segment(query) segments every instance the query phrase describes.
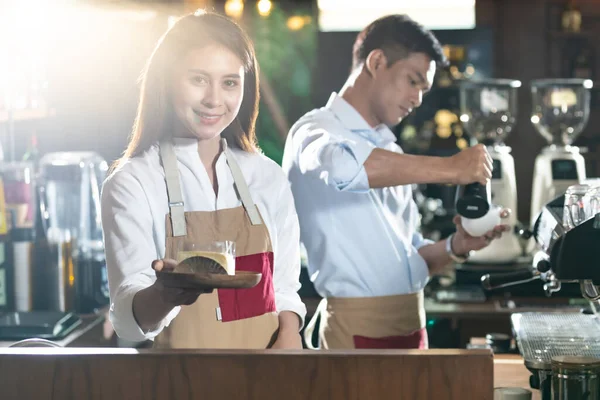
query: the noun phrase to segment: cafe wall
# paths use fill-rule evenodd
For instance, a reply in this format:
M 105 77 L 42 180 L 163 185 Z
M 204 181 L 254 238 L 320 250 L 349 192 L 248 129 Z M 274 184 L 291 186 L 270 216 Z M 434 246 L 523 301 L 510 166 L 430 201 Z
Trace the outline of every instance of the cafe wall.
M 25 153 L 32 134 L 36 134 L 41 153 L 63 150 L 95 150 L 110 161 L 119 157 L 127 142 L 137 104 L 139 74 L 156 41 L 168 26 L 168 17 L 183 11 L 182 7 L 166 7 L 164 2 L 139 2 L 121 13 L 108 6 L 97 12 L 87 12 L 61 19 L 58 13 L 49 13 L 29 34 L 43 42 L 47 61 L 48 102 L 54 113 L 53 117 L 28 121 L 20 121 L 15 124 L 15 157 L 19 158 Z M 515 159 L 519 199 L 519 219 L 528 220 L 530 194 L 534 157 L 546 143 L 532 127 L 528 115 L 531 105 L 529 83 L 532 79 L 589 74 L 593 80 L 600 71 L 598 54 L 600 43 L 595 39 L 600 33 L 600 1 L 582 0 L 577 2 L 583 17 L 580 33 L 564 33 L 561 29 L 561 18 L 566 2 L 562 0 L 476 0 L 476 29 L 471 31 L 439 31 L 438 35 L 443 44 L 476 46 L 477 52 L 467 51 L 457 69 L 460 74 L 467 74 L 469 63 L 482 76 L 519 79 L 524 83 L 519 92 L 519 111 L 517 125 L 507 142 Z M 266 155 L 280 162 L 284 137 L 290 125 L 307 110 L 324 105 L 331 91 L 339 90 L 349 72 L 351 44 L 356 32 L 318 32 L 316 7 L 313 1 L 272 2 L 271 10 L 263 15 L 254 2 L 248 2 L 240 21 L 254 40 L 263 78 L 261 109 L 257 130 L 260 144 Z M 406 129 L 408 122 L 395 129 L 401 141 L 411 153 L 456 152 L 462 142 L 454 131 L 447 139 L 429 132 L 430 138 Z M 600 175 L 599 136 L 596 131 L 600 118 L 595 95 L 592 114 L 587 127 L 576 144 L 587 147 L 586 157 L 589 175 Z M 431 93 L 429 110 L 424 106 L 422 113 L 432 112 L 438 100 Z M 225 1 L 213 1 L 214 10 L 224 12 Z M 0 69 L 15 55 L 4 52 Z M 580 59 L 580 54 L 588 54 L 576 65 L 568 61 Z M 414 125 L 422 128 L 424 120 Z M 449 72 L 438 73 L 438 79 Z M 3 144 L 7 153 L 5 134 Z M 24 40 L 17 36 L 14 41 Z
M 507 140 L 514 156 L 519 199 L 519 216 L 521 220 L 528 220 L 529 216 L 534 158 L 547 143 L 534 129 L 530 121 L 531 99 L 529 84 L 531 80 L 545 78 L 566 78 L 575 77 L 597 79 L 600 75 L 600 43 L 596 39 L 600 34 L 600 2 L 593 0 L 579 0 L 575 2 L 569 2 L 562 0 L 478 0 L 476 4 L 477 20 L 478 25 L 492 27 L 494 34 L 493 38 L 494 54 L 494 77 L 520 79 L 523 84 L 519 92 L 519 113 L 515 130 Z M 600 120 L 600 103 L 598 99 L 600 84 L 596 82 L 592 94 L 591 115 L 587 126 L 575 144 L 587 148 L 585 155 L 588 176 L 600 176 L 600 135 L 598 131 Z M 568 3 L 576 3 L 582 15 L 580 32 L 564 32 L 562 25 L 562 17 Z M 585 57 L 580 56 L 587 53 Z

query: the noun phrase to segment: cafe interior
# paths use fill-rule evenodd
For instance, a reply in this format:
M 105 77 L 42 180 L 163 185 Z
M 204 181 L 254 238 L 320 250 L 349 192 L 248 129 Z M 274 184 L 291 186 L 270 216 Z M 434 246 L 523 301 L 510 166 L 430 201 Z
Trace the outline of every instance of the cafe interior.
M 594 0 L 76 0 L 5 0 L 0 7 L 0 310 L 0 399 L 596 399 L 600 399 L 600 278 L 594 266 L 600 262 L 600 154 L 600 81 L 600 1 Z M 258 144 L 263 154 L 281 166 L 286 140 L 293 124 L 308 111 L 325 106 L 330 96 L 344 85 L 352 64 L 352 47 L 358 33 L 373 20 L 388 14 L 406 14 L 433 32 L 441 44 L 449 65 L 439 69 L 422 105 L 391 129 L 404 153 L 447 158 L 478 144 L 484 144 L 494 164 L 490 185 L 413 184 L 412 188 L 420 219 L 419 230 L 426 239 L 443 240 L 455 231 L 454 216 L 471 217 L 461 203 L 469 196 L 482 196 L 487 202 L 513 210 L 505 222 L 511 229 L 463 263 L 450 262 L 443 272 L 430 277 L 423 294 L 429 348 L 414 350 L 369 349 L 327 350 L 319 347 L 319 318 L 313 319 L 322 298 L 314 287 L 301 242 L 299 295 L 307 309 L 300 350 L 188 349 L 155 349 L 150 341 L 132 341 L 118 336 L 109 318 L 111 304 L 101 216 L 102 184 L 128 144 L 139 101 L 141 71 L 161 35 L 181 16 L 199 9 L 214 11 L 238 22 L 252 40 L 260 68 L 260 102 L 256 128 Z

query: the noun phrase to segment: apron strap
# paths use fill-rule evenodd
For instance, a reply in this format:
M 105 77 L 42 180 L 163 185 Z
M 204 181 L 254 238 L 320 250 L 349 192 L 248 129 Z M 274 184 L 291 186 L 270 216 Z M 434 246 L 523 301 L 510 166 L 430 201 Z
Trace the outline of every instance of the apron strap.
M 230 149 L 228 148 L 226 140 L 223 137 L 221 140 L 222 148 L 225 154 L 227 162 L 229 166 L 241 201 L 251 222 L 252 225 L 260 225 L 263 223 L 257 208 L 252 199 L 249 190 L 241 170 Z
M 170 141 L 160 141 L 160 155 L 162 162 L 165 175 L 171 220 L 173 235 L 174 237 L 185 236 L 187 233 L 184 209 L 184 205 L 176 156 L 173 145 Z
M 187 233 L 184 209 L 184 205 L 176 156 L 173 145 L 170 141 L 162 141 L 160 144 L 160 154 L 162 161 L 165 175 L 173 235 L 174 237 L 181 236 L 185 236 Z M 224 138 L 220 141 L 232 174 L 240 199 L 248 215 L 252 225 L 260 225 L 263 223 L 257 208 L 251 197 L 250 192 L 239 166 L 227 144 Z
M 307 324 L 303 333 L 305 343 L 308 349 L 315 350 L 319 350 L 321 346 L 320 339 L 320 333 L 317 338 L 318 345 L 316 346 L 313 345 L 313 336 L 314 330 L 318 321 L 323 321 L 322 315 L 327 309 L 327 299 L 323 298 L 319 303 L 314 314 L 308 324 Z

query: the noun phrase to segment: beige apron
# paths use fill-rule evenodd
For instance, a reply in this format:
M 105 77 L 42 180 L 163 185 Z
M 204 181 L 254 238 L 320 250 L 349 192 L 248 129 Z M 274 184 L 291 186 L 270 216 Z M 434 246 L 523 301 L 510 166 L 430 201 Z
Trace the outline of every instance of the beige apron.
M 414 294 L 373 297 L 349 298 L 333 298 L 323 299 L 320 303 L 315 314 L 305 329 L 305 341 L 312 349 L 311 341 L 317 319 L 320 318 L 319 335 L 320 347 L 324 349 L 357 349 L 362 348 L 399 349 L 428 348 L 427 334 L 425 328 L 425 316 L 423 291 Z
M 182 306 L 179 315 L 155 338 L 154 348 L 217 348 L 262 349 L 269 347 L 276 338 L 278 321 L 275 305 L 273 282 L 273 252 L 269 233 L 251 196 L 241 171 L 225 140 L 222 138 L 222 146 L 242 204 L 240 207 L 209 212 L 184 212 L 184 205 L 179 180 L 176 156 L 171 142 L 163 142 L 160 146 L 161 158 L 165 172 L 170 212 L 166 217 L 166 258 L 177 259 L 177 242 L 191 239 L 200 243 L 226 240 L 235 242 L 236 254 L 236 270 L 258 272 L 263 274 L 261 281 L 256 287 L 249 289 L 219 289 L 209 294 L 202 294 L 193 305 Z

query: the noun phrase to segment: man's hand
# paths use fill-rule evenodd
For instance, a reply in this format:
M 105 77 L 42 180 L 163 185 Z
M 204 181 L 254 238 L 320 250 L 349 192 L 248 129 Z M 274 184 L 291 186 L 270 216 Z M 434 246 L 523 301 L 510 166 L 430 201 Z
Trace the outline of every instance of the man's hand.
M 491 179 L 493 166 L 493 161 L 484 145 L 480 144 L 463 150 L 449 158 L 449 167 L 453 172 L 455 178 L 453 183 L 463 185 L 478 182 L 484 185 Z
M 456 226 L 456 232 L 452 239 L 452 250 L 454 254 L 461 255 L 467 254 L 470 251 L 479 250 L 487 246 L 495 239 L 500 238 L 503 233 L 510 231 L 510 226 L 504 224 L 498 225 L 480 237 L 473 237 L 466 232 L 462 226 L 460 215 L 456 215 L 453 220 L 453 221 Z M 511 214 L 511 209 L 503 209 L 500 214 L 503 219 L 507 218 Z

